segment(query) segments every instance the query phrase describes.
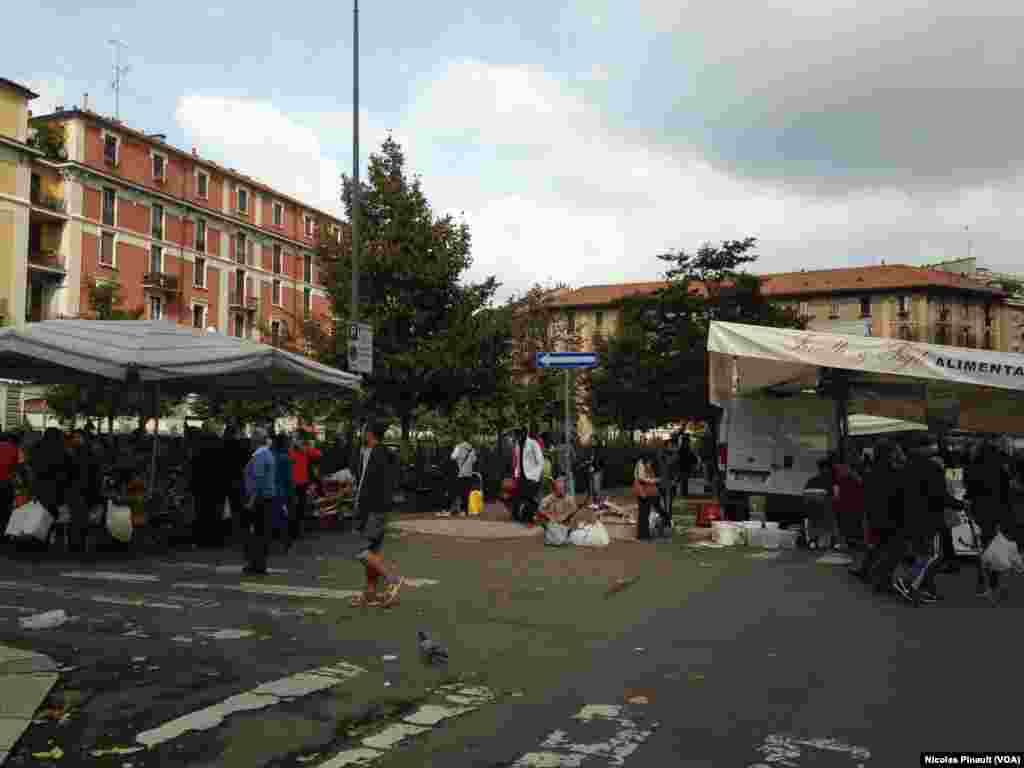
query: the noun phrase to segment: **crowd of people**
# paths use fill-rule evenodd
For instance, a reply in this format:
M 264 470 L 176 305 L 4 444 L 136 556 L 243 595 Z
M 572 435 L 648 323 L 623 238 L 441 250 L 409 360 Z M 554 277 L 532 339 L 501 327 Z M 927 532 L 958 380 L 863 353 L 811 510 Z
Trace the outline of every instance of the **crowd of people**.
M 963 458 L 941 450 L 935 440 L 926 434 L 904 443 L 881 438 L 870 453 L 847 465 L 830 456 L 819 464 L 819 473 L 808 482 L 808 489 L 818 488 L 828 499 L 832 517 L 825 529 L 835 534 L 833 544 L 847 543 L 863 550 L 863 556 L 851 572 L 878 593 L 890 593 L 915 604 L 938 602 L 940 598 L 936 575 L 958 571 L 952 528 L 958 523 L 959 510 L 967 508 L 978 533 L 977 542 L 969 542 L 983 551 L 1000 532 L 1012 541 L 1019 541 L 1020 524 L 1014 511 L 1024 489 L 1024 465 L 993 441 L 980 441 Z M 994 600 L 1004 597 L 998 573 L 986 570 L 978 560 L 978 596 Z M 963 465 L 965 498 L 953 494 L 945 471 L 950 461 Z

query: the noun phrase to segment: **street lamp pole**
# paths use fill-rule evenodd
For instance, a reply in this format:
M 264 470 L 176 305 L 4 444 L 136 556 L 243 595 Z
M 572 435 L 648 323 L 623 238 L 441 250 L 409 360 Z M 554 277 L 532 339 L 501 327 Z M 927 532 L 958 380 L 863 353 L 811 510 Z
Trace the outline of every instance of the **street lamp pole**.
M 352 272 L 351 297 L 351 322 L 356 323 L 359 319 L 359 269 L 361 196 L 360 191 L 359 156 L 359 19 L 358 0 L 354 0 L 353 18 L 354 22 L 353 69 L 353 177 L 352 200 L 352 252 L 351 256 Z

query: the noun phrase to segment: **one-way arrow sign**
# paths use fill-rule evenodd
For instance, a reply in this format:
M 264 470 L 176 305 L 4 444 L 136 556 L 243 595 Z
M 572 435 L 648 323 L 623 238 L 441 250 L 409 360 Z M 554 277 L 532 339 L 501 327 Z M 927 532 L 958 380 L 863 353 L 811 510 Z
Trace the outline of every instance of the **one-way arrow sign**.
M 537 367 L 548 368 L 572 369 L 581 368 L 592 368 L 598 366 L 597 355 L 593 353 L 559 352 L 537 352 L 536 357 Z

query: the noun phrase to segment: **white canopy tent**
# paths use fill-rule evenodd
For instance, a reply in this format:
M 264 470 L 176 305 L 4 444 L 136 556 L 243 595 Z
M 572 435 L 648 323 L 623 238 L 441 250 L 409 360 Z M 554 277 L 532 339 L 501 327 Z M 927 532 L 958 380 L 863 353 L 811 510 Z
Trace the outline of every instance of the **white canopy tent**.
M 708 337 L 710 402 L 719 405 L 728 399 L 766 392 L 796 391 L 818 387 L 823 370 L 836 369 L 847 372 L 851 390 L 850 410 L 920 423 L 927 422 L 929 412 L 937 408 L 954 413 L 954 428 L 979 432 L 1024 432 L 1024 355 L 878 338 L 841 335 L 718 322 L 712 322 Z
M 927 431 L 928 427 L 924 424 L 879 416 L 874 416 L 867 414 L 850 414 L 849 419 L 849 436 L 858 437 L 910 432 Z
M 228 397 L 285 397 L 295 395 L 334 395 L 341 389 L 358 389 L 361 377 L 316 362 L 308 358 L 252 341 L 196 330 L 165 321 L 104 321 L 56 320 L 29 324 L 25 327 L 0 330 L 0 378 L 43 384 L 95 381 L 96 377 L 144 385 L 159 385 L 160 391 L 183 393 L 215 393 Z

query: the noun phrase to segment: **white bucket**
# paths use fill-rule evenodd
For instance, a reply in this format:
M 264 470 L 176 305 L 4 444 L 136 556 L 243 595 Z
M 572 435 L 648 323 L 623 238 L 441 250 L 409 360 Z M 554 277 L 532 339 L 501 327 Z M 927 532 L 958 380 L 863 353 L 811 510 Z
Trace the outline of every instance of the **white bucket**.
M 744 529 L 735 523 L 726 521 L 715 521 L 713 524 L 713 540 L 718 543 L 725 546 L 735 546 L 744 544 Z

